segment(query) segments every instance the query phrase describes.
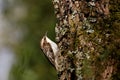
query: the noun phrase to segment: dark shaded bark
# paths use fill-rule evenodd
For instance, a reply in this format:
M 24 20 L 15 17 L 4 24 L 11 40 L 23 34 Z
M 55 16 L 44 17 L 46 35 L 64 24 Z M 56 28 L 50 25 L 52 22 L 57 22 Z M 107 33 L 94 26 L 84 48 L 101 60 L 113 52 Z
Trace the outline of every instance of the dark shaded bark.
M 56 40 L 60 50 L 59 51 L 60 55 L 58 57 L 58 61 L 59 65 L 57 67 L 58 72 L 59 80 L 112 80 L 110 79 L 116 80 L 120 79 L 120 74 L 118 73 L 120 64 L 120 32 L 119 34 L 120 28 L 120 22 L 119 24 L 120 18 L 120 9 L 119 4 L 120 6 L 120 1 L 118 0 L 111 0 L 113 1 L 105 0 L 54 0 L 53 3 L 54 5 L 57 22 L 55 29 L 56 33 Z

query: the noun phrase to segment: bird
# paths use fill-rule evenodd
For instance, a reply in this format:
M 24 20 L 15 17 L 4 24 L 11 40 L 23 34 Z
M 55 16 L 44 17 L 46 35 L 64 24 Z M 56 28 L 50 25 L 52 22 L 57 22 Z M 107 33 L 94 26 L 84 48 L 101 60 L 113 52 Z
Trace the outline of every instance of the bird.
M 43 37 L 40 42 L 40 46 L 44 54 L 50 62 L 50 64 L 51 62 L 54 67 L 56 64 L 56 58 L 58 50 L 58 48 L 57 44 L 47 37 L 47 32 Z

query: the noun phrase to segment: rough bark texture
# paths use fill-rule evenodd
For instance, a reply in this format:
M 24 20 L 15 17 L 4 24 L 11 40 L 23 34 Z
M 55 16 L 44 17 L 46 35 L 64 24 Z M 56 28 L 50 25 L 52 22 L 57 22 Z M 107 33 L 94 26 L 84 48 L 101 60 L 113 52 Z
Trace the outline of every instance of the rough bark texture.
M 60 55 L 58 57 L 58 64 L 57 68 L 59 79 L 60 80 L 119 80 L 120 78 L 119 70 L 120 66 L 120 56 L 119 58 L 120 52 L 120 32 L 119 34 L 120 29 L 119 24 L 120 26 L 119 20 L 120 22 L 120 9 L 119 4 L 120 6 L 120 0 L 110 0 L 112 1 L 106 0 L 53 0 L 53 5 L 54 5 L 57 22 L 55 29 L 56 33 L 56 40 L 60 50 L 59 51 Z

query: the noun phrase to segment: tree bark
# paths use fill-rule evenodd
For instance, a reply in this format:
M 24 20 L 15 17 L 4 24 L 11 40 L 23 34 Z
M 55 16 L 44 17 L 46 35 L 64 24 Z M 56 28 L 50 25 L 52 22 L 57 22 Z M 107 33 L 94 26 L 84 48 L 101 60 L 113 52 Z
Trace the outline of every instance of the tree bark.
M 120 32 L 119 34 L 120 28 L 120 22 L 119 24 L 120 18 L 120 8 L 118 8 L 120 4 L 120 0 L 110 0 L 112 1 L 106 0 L 53 0 L 53 3 L 55 10 L 57 21 L 55 29 L 56 33 L 56 41 L 59 47 L 59 52 L 58 50 L 59 55 L 57 57 L 58 67 L 57 65 L 58 76 L 59 80 L 119 80 L 120 78 L 120 74 L 118 73 L 120 68 Z

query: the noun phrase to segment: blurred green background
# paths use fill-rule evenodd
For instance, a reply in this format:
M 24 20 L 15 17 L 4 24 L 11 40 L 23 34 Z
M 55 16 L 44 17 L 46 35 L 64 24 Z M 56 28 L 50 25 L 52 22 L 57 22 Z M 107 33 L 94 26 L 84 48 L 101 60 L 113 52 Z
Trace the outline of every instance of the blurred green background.
M 16 42 L 7 40 L 5 43 L 5 44 L 13 49 L 16 56 L 15 63 L 12 68 L 11 72 L 9 79 L 12 80 L 57 80 L 57 74 L 54 68 L 53 67 L 45 57 L 43 54 L 43 53 L 40 48 L 40 40 L 44 35 L 47 31 L 48 33 L 49 38 L 51 38 L 54 42 L 55 34 L 54 28 L 55 26 L 55 18 L 54 11 L 52 3 L 52 0 L 1 0 L 4 4 L 3 14 L 5 19 L 10 23 L 9 28 L 12 29 L 10 33 L 14 32 L 16 33 L 12 33 L 17 35 L 17 40 L 13 34 L 12 39 L 14 40 L 16 39 Z

